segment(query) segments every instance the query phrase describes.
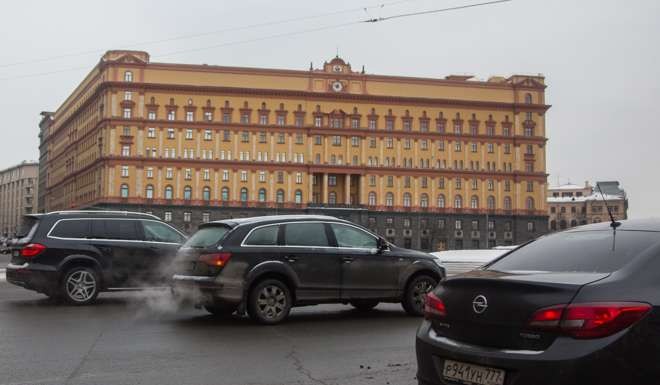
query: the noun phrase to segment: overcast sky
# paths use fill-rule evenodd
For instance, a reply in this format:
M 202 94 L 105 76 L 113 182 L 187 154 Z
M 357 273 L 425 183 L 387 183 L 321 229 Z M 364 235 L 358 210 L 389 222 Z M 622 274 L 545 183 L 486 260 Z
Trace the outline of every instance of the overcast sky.
M 619 180 L 630 196 L 630 217 L 660 216 L 660 124 L 656 106 L 660 104 L 660 0 L 523 0 L 451 12 L 334 28 L 264 40 L 260 38 L 377 17 L 467 4 L 471 1 L 443 0 L 227 1 L 115 0 L 111 2 L 87 0 L 47 1 L 24 0 L 5 4 L 0 15 L 0 110 L 3 124 L 0 145 L 0 170 L 26 159 L 38 159 L 38 124 L 41 110 L 55 110 L 96 63 L 104 50 L 126 48 L 147 50 L 155 61 L 298 69 L 307 69 L 311 60 L 317 67 L 337 51 L 357 69 L 365 65 L 367 73 L 437 77 L 464 72 L 480 78 L 517 73 L 541 73 L 546 75 L 548 104 L 553 104 L 547 115 L 547 166 L 550 184 L 571 182 L 580 184 L 587 180 Z M 323 14 L 327 16 L 257 27 L 253 25 Z M 140 44 L 184 36 L 198 37 L 151 44 Z M 45 61 L 40 59 L 83 52 L 89 53 Z M 256 41 L 222 46 L 218 45 L 248 40 Z M 389 5 L 362 10 L 358 8 L 383 4 Z M 167 55 L 172 52 L 199 49 L 197 51 Z M 351 10 L 328 16 L 331 11 Z M 41 77 L 32 75 L 58 71 Z

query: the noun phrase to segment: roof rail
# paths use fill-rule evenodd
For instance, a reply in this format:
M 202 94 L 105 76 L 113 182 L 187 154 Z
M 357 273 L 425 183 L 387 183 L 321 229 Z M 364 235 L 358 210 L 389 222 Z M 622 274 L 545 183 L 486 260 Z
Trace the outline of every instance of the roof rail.
M 48 212 L 47 214 L 57 214 L 61 215 L 68 214 L 88 214 L 93 213 L 112 214 L 116 214 L 128 216 L 129 215 L 139 215 L 146 216 L 160 220 L 158 216 L 151 214 L 139 212 L 124 211 L 110 210 L 63 210 L 59 211 Z

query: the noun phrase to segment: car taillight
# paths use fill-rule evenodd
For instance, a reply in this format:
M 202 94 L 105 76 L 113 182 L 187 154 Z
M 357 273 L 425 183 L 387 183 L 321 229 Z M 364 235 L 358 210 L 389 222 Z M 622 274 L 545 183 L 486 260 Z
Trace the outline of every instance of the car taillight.
M 425 296 L 424 311 L 424 316 L 428 319 L 432 317 L 446 317 L 447 313 L 446 308 L 443 301 L 432 292 L 430 292 Z
M 651 309 L 650 304 L 633 302 L 597 302 L 595 303 L 581 303 L 566 305 L 559 305 L 538 310 L 531 319 L 529 326 L 535 329 L 552 330 L 580 339 L 602 338 L 616 333 L 632 325 L 644 317 Z
M 203 254 L 199 256 L 199 261 L 211 266 L 222 267 L 226 265 L 231 257 L 231 253 L 224 252 L 224 253 Z
M 47 249 L 44 245 L 37 243 L 31 243 L 23 247 L 20 251 L 21 256 L 25 258 L 32 258 L 40 254 Z

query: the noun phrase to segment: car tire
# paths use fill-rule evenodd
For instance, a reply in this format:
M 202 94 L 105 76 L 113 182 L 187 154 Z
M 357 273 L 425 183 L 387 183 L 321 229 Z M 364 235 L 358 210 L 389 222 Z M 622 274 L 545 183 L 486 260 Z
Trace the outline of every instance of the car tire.
M 230 317 L 236 310 L 238 306 L 228 305 L 204 305 L 204 309 L 211 314 L 216 317 Z
M 95 270 L 91 268 L 82 266 L 77 266 L 67 269 L 61 282 L 60 293 L 60 297 L 68 304 L 80 306 L 94 303 L 99 293 L 100 287 L 100 281 L 99 276 Z
M 289 289 L 287 285 L 278 279 L 266 279 L 253 286 L 248 296 L 247 310 L 251 319 L 261 324 L 272 325 L 282 322 L 288 316 L 292 306 L 292 297 Z
M 424 297 L 426 293 L 435 288 L 438 282 L 436 278 L 427 274 L 419 274 L 409 281 L 405 290 L 402 302 L 402 306 L 407 313 L 412 316 L 419 316 L 423 315 L 424 303 Z
M 371 310 L 376 307 L 379 303 L 379 301 L 375 300 L 354 300 L 350 302 L 350 305 L 360 311 L 367 311 Z

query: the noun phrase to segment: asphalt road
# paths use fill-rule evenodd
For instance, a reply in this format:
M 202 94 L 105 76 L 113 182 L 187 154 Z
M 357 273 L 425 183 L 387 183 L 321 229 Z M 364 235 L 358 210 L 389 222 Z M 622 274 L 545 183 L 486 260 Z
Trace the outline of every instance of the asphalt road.
M 46 297 L 8 284 L 2 280 L 0 284 L 0 384 L 87 384 L 124 384 L 275 385 L 311 384 L 334 385 L 415 385 L 414 335 L 420 320 L 405 315 L 399 305 L 381 304 L 372 312 L 361 313 L 342 305 L 325 305 L 294 309 L 290 318 L 285 324 L 267 327 L 257 325 L 244 318 L 215 319 L 202 310 L 190 308 L 177 309 L 165 291 L 101 294 L 98 305 L 85 307 L 62 306 L 51 303 Z

